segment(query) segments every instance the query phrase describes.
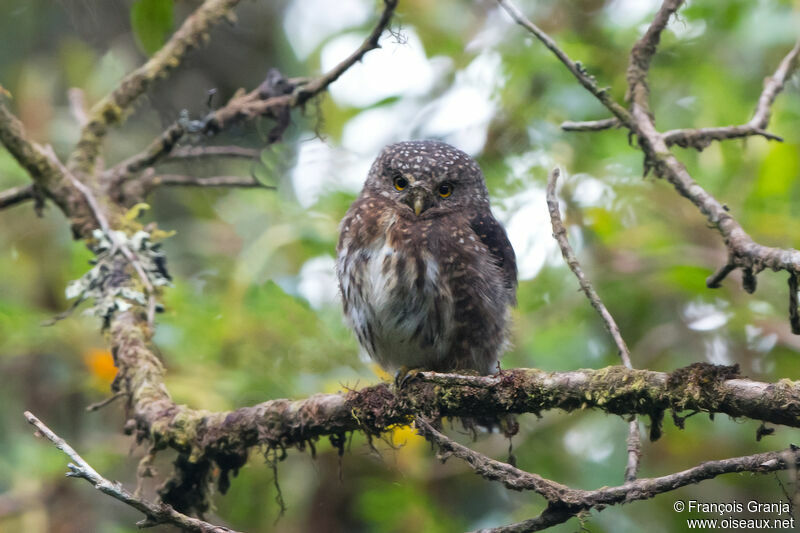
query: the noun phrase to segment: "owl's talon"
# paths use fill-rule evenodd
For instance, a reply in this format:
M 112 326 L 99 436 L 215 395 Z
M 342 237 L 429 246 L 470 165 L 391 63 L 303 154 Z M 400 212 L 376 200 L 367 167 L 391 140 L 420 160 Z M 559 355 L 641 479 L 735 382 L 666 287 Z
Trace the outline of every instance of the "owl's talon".
M 405 366 L 403 366 L 396 372 L 395 377 L 395 385 L 397 389 L 402 389 L 410 382 L 418 378 L 423 371 L 420 369 L 411 369 Z

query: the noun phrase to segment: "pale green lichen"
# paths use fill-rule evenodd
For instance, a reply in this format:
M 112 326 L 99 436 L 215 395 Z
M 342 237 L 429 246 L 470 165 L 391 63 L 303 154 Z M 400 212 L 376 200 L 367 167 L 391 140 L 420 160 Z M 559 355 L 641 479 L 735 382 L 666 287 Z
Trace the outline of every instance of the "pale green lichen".
M 112 230 L 113 235 L 108 235 L 98 228 L 92 232 L 92 240 L 89 246 L 95 255 L 92 268 L 80 278 L 69 283 L 65 290 L 66 298 L 75 300 L 73 308 L 88 300 L 92 301 L 92 305 L 84 313 L 99 317 L 107 324 L 115 313 L 127 311 L 134 305 L 147 305 L 147 297 L 144 291 L 119 282 L 119 271 L 121 267 L 128 264 L 129 260 L 123 252 L 123 247 L 127 248 L 141 267 L 152 287 L 158 287 L 172 284 L 166 268 L 166 260 L 159 244 L 152 242 L 150 232 L 138 231 L 129 237 L 125 232 Z

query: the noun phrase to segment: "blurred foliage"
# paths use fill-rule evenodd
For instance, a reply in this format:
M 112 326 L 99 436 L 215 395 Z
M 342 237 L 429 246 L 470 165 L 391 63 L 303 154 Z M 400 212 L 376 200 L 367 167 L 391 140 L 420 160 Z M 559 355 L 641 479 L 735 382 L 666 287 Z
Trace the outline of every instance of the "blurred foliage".
M 543 192 L 547 171 L 558 163 L 567 173 L 561 193 L 572 242 L 590 278 L 619 323 L 637 366 L 666 371 L 697 361 L 740 364 L 744 374 L 762 380 L 798 379 L 800 339 L 789 333 L 785 274 L 762 273 L 756 295 L 743 293 L 736 273 L 717 291 L 706 290 L 703 279 L 726 260 L 721 240 L 692 205 L 659 180 L 641 177 L 643 159 L 620 129 L 599 133 L 561 133 L 560 121 L 601 119 L 607 115 L 552 56 L 488 2 L 401 0 L 394 36 L 335 84 L 330 95 L 295 116 L 282 144 L 265 151 L 261 162 L 173 163 L 171 171 L 195 175 L 250 174 L 277 186 L 277 191 L 159 190 L 143 220 L 178 233 L 164 243 L 176 285 L 167 291 L 155 339 L 168 369 L 168 387 L 178 402 L 219 411 L 278 397 L 293 398 L 363 386 L 380 380 L 341 320 L 332 265 L 338 224 L 381 144 L 416 137 L 440 137 L 474 154 L 485 171 L 496 212 L 507 225 L 521 262 L 519 306 L 514 315 L 514 345 L 502 364 L 560 370 L 617 364 L 616 351 L 552 243 Z M 48 328 L 39 324 L 65 309 L 64 286 L 87 271 L 90 253 L 72 241 L 62 216 L 50 205 L 40 220 L 27 204 L 0 213 L 0 531 L 134 531 L 138 514 L 63 476 L 66 459 L 49 445 L 35 441 L 20 412 L 29 408 L 63 436 L 101 472 L 134 488 L 136 461 L 145 453 L 121 433 L 122 411 L 117 403 L 93 414 L 83 407 L 106 396 L 113 372 L 96 320 L 77 314 Z M 477 477 L 455 459 L 441 465 L 413 432 L 400 428 L 372 447 L 356 434 L 341 460 L 326 441 L 319 441 L 316 457 L 294 450 L 277 468 L 288 513 L 279 520 L 271 469 L 255 453 L 209 519 L 246 531 L 461 531 L 527 519 L 545 508 L 539 497 L 511 492 Z M 79 131 L 67 107 L 66 89 L 81 87 L 89 103 L 97 101 L 128 71 L 145 60 L 197 2 L 2 1 L 0 84 L 13 94 L 12 105 L 33 138 L 67 154 Z M 363 0 L 242 3 L 237 24 L 214 29 L 211 41 L 144 99 L 122 130 L 109 136 L 107 166 L 142 148 L 185 108 L 195 117 L 208 111 L 208 90 L 218 90 L 211 106 L 221 105 L 238 87 L 254 88 L 272 65 L 291 77 L 316 74 L 367 32 L 379 3 Z M 800 21 L 797 1 L 693 0 L 668 27 L 652 68 L 653 106 L 660 129 L 738 124 L 749 120 L 765 78 L 795 42 Z M 728 207 L 757 241 L 773 246 L 800 247 L 800 101 L 796 75 L 774 106 L 770 130 L 786 139 L 781 145 L 758 138 L 712 145 L 702 153 L 675 149 L 694 177 Z M 566 415 L 521 416 L 522 430 L 512 443 L 520 466 L 575 487 L 592 488 L 620 483 L 625 462 L 626 421 L 594 412 Z M 621 100 L 624 95 L 627 52 L 658 6 L 650 0 L 528 0 L 519 5 Z M 781 448 L 798 440 L 797 431 L 784 428 L 756 443 L 758 422 L 696 416 L 681 431 L 667 423 L 662 439 L 644 445 L 642 476 L 666 474 L 708 460 Z M 675 499 L 779 501 L 785 476 L 726 476 L 643 502 L 593 513 L 584 525 L 591 531 L 683 531 L 686 516 L 671 511 Z M 219 137 L 194 142 L 262 147 L 271 124 L 243 125 Z M 506 458 L 508 443 L 501 436 L 481 434 L 474 444 L 455 427 L 448 432 L 493 457 Z M 0 188 L 27 183 L 26 176 L 6 152 L 0 152 Z M 170 467 L 167 451 L 156 464 L 163 475 Z M 553 530 L 575 531 L 574 520 Z M 149 479 L 143 488 L 152 496 L 156 482 Z
M 162 47 L 171 32 L 173 25 L 173 12 L 174 8 L 172 0 L 136 0 L 131 8 L 130 14 L 131 26 L 138 44 L 146 54 L 152 55 Z

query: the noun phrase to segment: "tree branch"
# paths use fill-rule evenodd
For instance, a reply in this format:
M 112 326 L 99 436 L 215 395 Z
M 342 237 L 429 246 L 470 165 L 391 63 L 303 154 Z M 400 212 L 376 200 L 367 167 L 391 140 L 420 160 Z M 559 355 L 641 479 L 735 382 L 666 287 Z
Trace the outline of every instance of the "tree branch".
M 273 186 L 265 185 L 250 177 L 232 176 L 199 177 L 183 175 L 161 174 L 153 178 L 153 187 L 164 186 L 215 187 L 254 188 L 276 189 Z
M 26 171 L 34 182 L 34 187 L 30 189 L 31 197 L 39 202 L 44 195 L 51 198 L 72 223 L 73 233 L 81 236 L 92 222 L 92 218 L 84 198 L 72 185 L 59 163 L 57 157 L 51 155 L 48 149 L 28 139 L 22 122 L 8 110 L 4 98 L 0 94 L 0 142 Z M 4 207 L 27 199 L 24 190 L 13 189 L 3 194 L 3 200 L 11 203 L 0 205 Z
M 237 470 L 247 459 L 249 449 L 257 445 L 276 450 L 304 444 L 325 436 L 340 437 L 351 430 L 376 435 L 397 424 L 405 424 L 418 415 L 426 418 L 495 416 L 511 413 L 538 413 L 554 409 L 569 411 L 593 408 L 617 415 L 649 415 L 652 419 L 651 438 L 658 438 L 664 410 L 721 413 L 800 428 L 800 383 L 786 380 L 771 384 L 752 381 L 738 376 L 736 367 L 721 367 L 699 363 L 668 374 L 620 367 L 564 372 L 546 372 L 534 369 L 514 369 L 491 376 L 471 376 L 425 372 L 399 390 L 384 384 L 338 394 L 318 394 L 304 400 L 274 400 L 228 412 L 212 413 L 175 405 L 163 384 L 163 367 L 149 346 L 149 332 L 142 313 L 131 310 L 115 315 L 110 328 L 112 349 L 119 372 L 113 387 L 127 396 L 128 430 L 145 440 L 180 451 L 176 474 L 161 497 L 183 512 L 190 508 L 203 509 L 204 493 L 191 494 L 194 500 L 185 501 L 186 490 L 181 492 L 183 479 L 210 479 L 213 465 L 220 466 L 220 479 L 227 479 L 228 472 Z M 191 455 L 192 461 L 179 459 Z
M 528 490 L 538 493 L 548 501 L 548 507 L 539 517 L 516 524 L 483 530 L 487 532 L 521 532 L 538 531 L 566 521 L 580 513 L 595 508 L 601 509 L 606 506 L 653 498 L 657 495 L 728 473 L 745 472 L 763 473 L 796 468 L 800 463 L 800 454 L 795 446 L 784 450 L 707 462 L 683 471 L 659 477 L 630 480 L 622 485 L 591 490 L 573 489 L 565 485 L 519 469 L 507 463 L 492 459 L 454 441 L 435 429 L 429 422 L 420 417 L 416 417 L 415 424 L 420 434 L 437 446 L 442 453 L 442 460 L 454 456 L 464 461 L 479 475 L 490 481 L 500 481 L 506 488 L 519 491 Z
M 176 121 L 165 130 L 145 148 L 142 152 L 127 159 L 106 172 L 106 176 L 113 186 L 117 182 L 121 181 L 155 164 L 161 159 L 169 155 L 177 143 L 184 135 L 186 131 L 184 124 L 180 121 Z
M 649 117 L 649 88 L 647 82 L 647 77 L 652 59 L 657 49 L 661 34 L 668 24 L 669 20 L 682 4 L 684 0 L 664 0 L 653 21 L 644 34 L 635 44 L 630 54 L 626 77 L 628 84 L 628 91 L 625 99 L 632 103 L 632 113 L 635 120 L 642 121 L 642 117 L 637 117 L 637 113 L 642 114 Z
M 584 121 L 580 122 L 566 121 L 562 122 L 561 129 L 565 131 L 602 131 L 608 129 L 619 127 L 621 124 L 618 118 L 608 118 L 606 119 L 591 121 Z
M 561 171 L 555 167 L 551 172 L 547 183 L 546 196 L 554 236 L 559 246 L 564 260 L 578 280 L 581 290 L 589 300 L 592 306 L 598 313 L 602 319 L 607 330 L 616 344 L 619 356 L 624 366 L 632 369 L 629 350 L 614 319 L 585 275 L 567 237 L 567 233 L 560 215 L 558 199 L 556 195 L 556 185 Z
M 579 513 L 593 508 L 601 510 L 607 506 L 652 498 L 659 494 L 668 492 L 725 474 L 746 472 L 765 473 L 787 470 L 795 470 L 800 464 L 800 455 L 797 448 L 793 446 L 785 450 L 769 452 L 706 462 L 683 471 L 654 478 L 645 478 L 629 482 L 619 486 L 602 488 L 588 491 L 574 491 L 568 495 L 580 495 L 580 503 L 572 504 L 568 502 L 552 504 L 538 517 L 518 523 L 486 530 L 494 533 L 528 532 L 541 530 L 566 521 Z
M 782 142 L 782 138 L 764 130 L 769 124 L 771 107 L 777 96 L 783 89 L 786 82 L 797 68 L 800 51 L 800 39 L 793 49 L 785 56 L 774 74 L 764 80 L 764 88 L 760 96 L 753 117 L 745 125 L 711 128 L 670 130 L 662 134 L 667 145 L 677 145 L 683 147 L 691 147 L 701 151 L 714 141 L 718 141 L 755 136 L 761 136 L 767 139 Z
M 594 77 L 588 74 L 581 63 L 571 60 L 567 54 L 557 46 L 554 40 L 523 15 L 521 11 L 509 0 L 497 0 L 498 4 L 509 14 L 514 21 L 531 33 L 547 47 L 565 66 L 585 89 L 592 93 L 623 125 L 629 125 L 631 121 L 630 113 L 611 98 L 606 88 L 599 88 Z
M 384 0 L 384 8 L 378 21 L 369 35 L 357 50 L 326 73 L 305 83 L 295 87 L 291 94 L 275 96 L 265 99 L 260 88 L 234 98 L 224 107 L 216 111 L 210 119 L 206 121 L 206 129 L 215 130 L 225 127 L 232 121 L 259 116 L 268 115 L 278 109 L 300 107 L 313 97 L 323 92 L 345 72 L 356 63 L 360 61 L 367 52 L 380 47 L 378 41 L 383 32 L 388 26 L 397 5 L 397 0 Z
M 0 141 L 19 164 L 26 170 L 33 180 L 44 190 L 48 190 L 65 179 L 60 170 L 51 160 L 43 147 L 27 138 L 24 126 L 21 121 L 8 110 L 4 98 L 0 94 Z
M 261 155 L 261 150 L 247 148 L 236 146 L 186 146 L 173 149 L 164 162 L 171 162 L 198 159 L 208 159 L 220 157 L 239 158 L 251 160 L 257 159 Z
M 161 174 L 154 176 L 149 186 L 150 190 L 162 186 L 179 186 L 194 187 L 217 188 L 258 188 L 274 190 L 274 186 L 263 184 L 252 177 L 234 176 L 223 176 L 199 177 L 184 175 Z
M 97 490 L 118 500 L 146 515 L 146 519 L 138 523 L 139 527 L 149 527 L 161 524 L 171 524 L 181 528 L 186 531 L 201 533 L 237 533 L 229 528 L 213 525 L 198 519 L 190 517 L 176 511 L 168 505 L 156 504 L 135 496 L 122 487 L 120 483 L 110 481 L 102 476 L 87 463 L 66 441 L 57 435 L 31 413 L 27 411 L 23 414 L 27 421 L 35 427 L 39 433 L 50 441 L 73 461 L 68 464 L 70 470 L 66 476 L 84 479 L 94 486 Z
M 567 237 L 567 233 L 561 218 L 558 199 L 556 195 L 556 186 L 560 172 L 558 168 L 554 168 L 551 172 L 547 183 L 546 196 L 554 237 L 558 243 L 565 261 L 578 280 L 581 289 L 589 300 L 592 306 L 598 313 L 603 321 L 606 328 L 617 346 L 619 356 L 624 366 L 629 369 L 633 368 L 630 357 L 630 352 L 614 319 L 585 275 Z M 625 471 L 624 480 L 629 481 L 636 479 L 641 453 L 641 438 L 638 422 L 635 418 L 629 422 L 629 432 L 627 442 L 628 459 Z
M 80 175 L 91 173 L 100 151 L 100 147 L 110 126 L 122 122 L 132 104 L 149 89 L 156 80 L 165 77 L 180 64 L 186 54 L 209 39 L 209 32 L 213 26 L 226 19 L 231 20 L 233 16 L 232 9 L 240 0 L 207 0 L 190 15 L 159 51 L 140 67 L 126 75 L 112 92 L 91 107 L 76 148 L 69 160 L 67 167 Z
M 117 165 L 104 174 L 109 184 L 110 194 L 122 203 L 141 202 L 141 198 L 127 198 L 120 194 L 123 183 L 139 172 L 153 166 L 171 155 L 178 141 L 192 129 L 194 133 L 215 134 L 239 121 L 264 116 L 274 118 L 277 123 L 269 135 L 268 144 L 276 143 L 289 123 L 289 110 L 303 105 L 310 99 L 324 91 L 347 70 L 363 58 L 366 53 L 379 47 L 378 40 L 390 22 L 397 4 L 397 0 L 384 0 L 384 10 L 370 34 L 356 51 L 326 73 L 316 78 L 307 79 L 303 78 L 287 79 L 273 68 L 259 87 L 249 92 L 239 91 L 223 106 L 199 121 L 178 120 L 161 133 L 144 151 Z M 204 148 L 204 155 L 223 155 L 222 148 L 214 149 Z M 247 152 L 228 150 L 227 154 L 246 157 Z M 191 153 L 193 158 L 198 153 L 189 148 L 184 150 L 185 158 Z
M 597 94 L 596 88 L 590 86 L 580 70 L 576 72 L 574 65 L 557 46 L 552 39 L 529 21 L 507 0 L 496 0 L 515 20 L 542 41 L 588 90 L 620 120 L 639 140 L 639 148 L 645 153 L 645 175 L 652 169 L 657 176 L 665 179 L 683 196 L 694 204 L 723 238 L 729 253 L 728 263 L 706 280 L 709 288 L 718 287 L 727 274 L 739 267 L 744 271 L 745 289 L 751 292 L 755 289 L 756 275 L 766 267 L 775 271 L 800 272 L 800 251 L 765 246 L 755 242 L 720 202 L 700 186 L 689 174 L 685 167 L 669 150 L 665 135 L 657 131 L 649 107 L 649 89 L 647 83 L 647 75 L 662 32 L 671 17 L 682 4 L 682 0 L 665 0 L 645 34 L 632 49 L 627 75 L 629 86 L 627 98 L 631 104 L 631 113 L 621 114 L 616 103 L 609 105 L 607 94 Z M 767 80 L 751 124 L 763 131 L 769 118 L 769 108 L 797 65 L 800 52 L 800 41 L 784 59 L 774 75 Z M 678 137 L 673 135 L 673 142 L 677 143 Z
M 5 191 L 0 192 L 0 209 L 6 208 L 35 198 L 34 188 L 31 184 L 26 186 L 22 186 L 14 187 Z

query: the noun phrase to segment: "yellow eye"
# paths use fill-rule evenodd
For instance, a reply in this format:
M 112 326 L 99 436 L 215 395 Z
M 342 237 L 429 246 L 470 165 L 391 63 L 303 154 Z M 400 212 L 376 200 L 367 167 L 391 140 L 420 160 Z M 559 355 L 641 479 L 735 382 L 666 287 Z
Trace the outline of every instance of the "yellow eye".
M 394 186 L 397 191 L 402 191 L 408 186 L 408 182 L 407 179 L 401 176 L 396 176 L 398 177 L 395 177 L 393 182 Z
M 452 184 L 448 183 L 442 183 L 439 187 L 438 191 L 441 198 L 446 198 L 448 197 L 452 194 L 453 188 Z

